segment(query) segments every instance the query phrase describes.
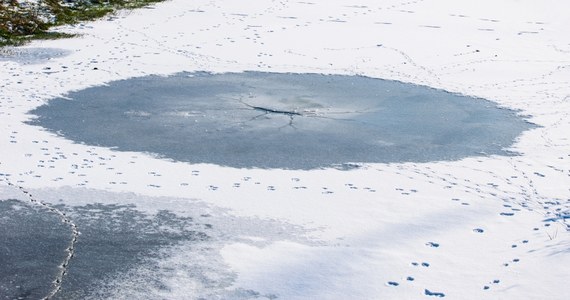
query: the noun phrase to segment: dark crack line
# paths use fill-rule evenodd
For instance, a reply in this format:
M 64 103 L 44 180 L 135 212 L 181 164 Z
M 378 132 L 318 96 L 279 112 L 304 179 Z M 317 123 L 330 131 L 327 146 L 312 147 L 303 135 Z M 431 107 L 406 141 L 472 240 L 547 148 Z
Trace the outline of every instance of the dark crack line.
M 265 112 L 267 113 L 282 114 L 290 116 L 302 116 L 302 114 L 295 111 L 286 111 L 278 110 L 267 108 L 255 106 L 251 106 L 253 109 Z
M 294 116 L 296 115 L 289 115 L 289 121 L 287 124 L 277 128 L 279 131 L 284 128 L 287 127 L 291 127 L 296 130 L 297 130 L 297 127 L 293 124 L 294 122 Z M 244 122 L 238 122 L 237 124 L 245 125 L 245 124 L 256 120 L 271 113 L 269 112 L 265 112 L 263 113 L 253 117 L 248 120 Z
M 281 129 L 288 126 L 297 129 L 294 125 L 294 116 L 313 118 L 317 118 L 326 119 L 337 121 L 354 121 L 356 120 L 327 117 L 328 116 L 320 115 L 315 112 L 303 113 L 296 111 L 290 111 L 273 109 L 264 107 L 251 105 L 245 102 L 241 99 L 236 99 L 241 103 L 246 106 L 254 110 L 262 111 L 263 114 L 251 118 L 248 122 L 254 121 L 260 117 L 270 114 L 277 114 L 289 116 L 290 120 L 288 124 L 278 128 Z M 349 114 L 354 112 L 340 112 L 337 114 Z
M 280 114 L 290 116 L 302 116 L 304 115 L 296 111 L 290 111 L 273 109 L 259 106 L 254 106 L 247 103 L 240 99 L 240 103 L 255 110 L 261 111 L 267 114 Z
M 68 247 L 65 251 L 67 254 L 60 266 L 60 271 L 53 282 L 52 281 L 53 286 L 52 290 L 42 299 L 48 300 L 55 296 L 61 289 L 64 276 L 67 274 L 69 264 L 75 253 L 75 245 L 79 235 L 79 231 L 77 225 L 62 211 L 45 202 L 35 199 L 31 193 L 21 186 L 16 185 L 10 182 L 6 176 L 2 180 L 7 183 L 7 185 L 18 189 L 29 198 L 30 202 L 35 205 L 46 209 L 57 215 L 63 223 L 68 224 L 72 232 L 72 237 Z
M 255 116 L 242 124 L 248 123 L 253 121 L 263 116 L 270 114 L 274 114 L 285 115 L 289 117 L 289 122 L 285 125 L 278 128 L 279 131 L 286 127 L 290 127 L 296 130 L 298 129 L 294 124 L 294 116 L 306 116 L 296 111 L 289 111 L 273 109 L 264 107 L 251 105 L 245 102 L 241 99 L 234 99 L 239 101 L 242 104 L 250 108 L 251 109 L 263 112 L 262 114 Z
M 338 118 L 325 115 L 343 115 L 365 113 L 372 111 L 375 107 L 366 108 L 361 110 L 332 112 L 320 113 L 316 111 L 306 111 L 300 112 L 296 110 L 291 111 L 287 110 L 282 110 L 252 105 L 244 101 L 243 98 L 221 97 L 228 99 L 237 101 L 248 108 L 235 108 L 238 110 L 247 109 L 263 112 L 249 119 L 250 120 L 234 123 L 243 125 L 256 120 L 264 116 L 271 114 L 284 115 L 289 117 L 290 119 L 287 124 L 276 129 L 280 130 L 286 127 L 291 127 L 296 130 L 299 129 L 294 124 L 294 117 L 302 117 L 323 119 L 335 121 L 360 123 L 366 125 L 374 125 L 364 121 L 359 121 L 354 119 Z

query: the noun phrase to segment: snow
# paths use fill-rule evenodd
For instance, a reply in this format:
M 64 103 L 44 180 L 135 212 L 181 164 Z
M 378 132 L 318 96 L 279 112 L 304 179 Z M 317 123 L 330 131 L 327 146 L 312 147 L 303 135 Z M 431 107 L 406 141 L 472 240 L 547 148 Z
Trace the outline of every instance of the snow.
M 250 234 L 254 239 L 220 238 L 211 254 L 219 274 L 232 273 L 223 289 L 243 292 L 226 298 L 339 299 L 429 298 L 425 291 L 443 293 L 447 298 L 564 299 L 569 290 L 570 266 L 568 223 L 542 221 L 570 209 L 570 37 L 566 34 L 570 21 L 564 13 L 570 5 L 559 1 L 378 1 L 256 1 L 245 4 L 234 1 L 195 1 L 171 0 L 147 9 L 120 12 L 116 18 L 61 28 L 62 31 L 82 34 L 74 39 L 35 42 L 23 48 L 56 48 L 70 54 L 49 59 L 0 60 L 0 176 L 51 203 L 59 203 L 56 194 L 69 206 L 100 202 L 136 204 L 138 209 L 151 213 L 164 209 L 183 215 L 192 201 L 204 203 L 220 219 L 234 217 L 273 220 L 304 229 L 279 238 L 276 233 Z M 520 112 L 540 127 L 524 132 L 512 147 L 520 156 L 494 156 L 428 163 L 372 164 L 348 172 L 333 169 L 305 171 L 225 168 L 213 165 L 193 165 L 160 159 L 149 154 L 117 151 L 72 142 L 24 122 L 32 118 L 26 113 L 56 96 L 121 79 L 153 74 L 167 75 L 185 71 L 237 72 L 246 70 L 361 75 L 420 84 L 487 99 Z M 213 287 L 198 283 L 189 275 L 191 256 L 171 249 L 160 270 L 168 290 L 153 291 L 161 298 L 187 298 L 190 293 L 204 294 Z M 135 273 L 115 281 L 116 294 L 126 285 L 134 290 L 145 285 Z M 11 199 L 15 192 L 0 181 L 0 199 Z M 117 195 L 98 199 L 96 191 Z M 190 245 L 180 245 L 186 252 L 198 251 Z M 231 237 L 233 228 L 227 227 L 224 234 Z M 259 243 L 255 239 L 265 237 L 269 242 Z

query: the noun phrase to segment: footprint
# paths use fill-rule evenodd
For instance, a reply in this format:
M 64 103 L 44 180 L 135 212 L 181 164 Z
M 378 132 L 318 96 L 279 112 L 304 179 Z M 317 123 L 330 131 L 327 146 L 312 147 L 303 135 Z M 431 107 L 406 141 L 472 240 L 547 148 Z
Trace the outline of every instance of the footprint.
M 499 284 L 500 282 L 500 280 L 496 279 L 495 279 L 489 284 Z M 490 288 L 490 286 L 488 285 L 486 285 L 482 288 L 485 290 L 491 289 Z
M 424 245 L 431 247 L 436 248 L 440 247 L 440 244 L 438 243 L 433 242 L 429 242 Z
M 431 265 L 427 262 L 423 262 L 422 261 L 421 266 L 425 267 L 429 267 Z M 414 266 L 418 266 L 421 264 L 417 262 L 412 262 L 411 265 Z
M 440 297 L 440 298 L 445 297 L 445 294 L 440 292 L 433 292 L 427 289 L 425 289 L 424 292 L 425 295 L 429 296 Z

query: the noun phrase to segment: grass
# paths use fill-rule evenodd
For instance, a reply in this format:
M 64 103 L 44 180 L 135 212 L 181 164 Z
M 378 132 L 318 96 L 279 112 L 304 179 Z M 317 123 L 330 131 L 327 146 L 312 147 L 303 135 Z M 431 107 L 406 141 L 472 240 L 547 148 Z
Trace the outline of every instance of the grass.
M 72 34 L 49 31 L 44 31 L 46 32 L 41 32 L 30 35 L 22 36 L 14 36 L 7 40 L 0 40 L 0 47 L 7 46 L 18 46 L 23 45 L 33 40 L 49 40 L 67 38 L 76 37 L 76 34 Z
M 120 9 L 131 9 L 144 7 L 150 4 L 165 1 L 163 0 L 91 0 L 91 3 L 85 4 L 79 4 L 75 6 L 64 6 L 60 4 L 60 0 L 43 0 L 44 8 L 52 18 L 49 22 L 40 14 L 45 13 L 36 9 L 38 8 L 21 7 L 15 0 L 0 0 L 0 46 L 18 46 L 35 39 L 55 39 L 73 37 L 74 35 L 49 31 L 51 27 L 60 25 L 71 24 L 98 19 L 115 12 Z

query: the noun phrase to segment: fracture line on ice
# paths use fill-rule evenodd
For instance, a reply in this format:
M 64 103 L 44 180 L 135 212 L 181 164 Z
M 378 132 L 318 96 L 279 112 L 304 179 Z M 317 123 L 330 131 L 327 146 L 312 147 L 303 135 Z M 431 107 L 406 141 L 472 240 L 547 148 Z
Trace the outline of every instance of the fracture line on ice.
M 77 225 L 62 211 L 56 208 L 45 202 L 35 199 L 31 193 L 21 186 L 16 185 L 9 181 L 7 177 L 4 175 L 3 181 L 7 183 L 8 186 L 14 187 L 18 189 L 29 198 L 30 202 L 35 205 L 40 206 L 47 209 L 58 216 L 62 221 L 64 223 L 69 225 L 71 229 L 72 233 L 72 237 L 69 245 L 66 250 L 67 254 L 63 261 L 61 265 L 61 269 L 59 273 L 53 282 L 53 289 L 42 299 L 48 300 L 55 296 L 61 289 L 64 276 L 66 275 L 69 264 L 75 253 L 75 245 L 77 241 L 79 235 L 79 231 Z
M 236 100 L 242 104 L 253 110 L 260 111 L 263 113 L 250 119 L 249 121 L 253 121 L 263 116 L 270 114 L 275 114 L 288 116 L 290 120 L 289 120 L 288 124 L 278 128 L 279 130 L 288 126 L 297 129 L 297 128 L 294 124 L 294 117 L 308 117 L 325 119 L 337 121 L 343 121 L 356 122 L 356 120 L 350 119 L 335 118 L 326 116 L 321 113 L 319 113 L 315 110 L 304 110 L 300 111 L 296 109 L 292 110 L 282 110 L 252 105 L 244 101 L 241 97 L 237 99 L 229 97 L 229 99 Z M 374 108 L 367 108 L 367 109 L 352 111 L 328 112 L 326 114 L 348 114 L 363 113 L 371 111 Z M 367 124 L 367 122 L 357 121 L 363 124 Z

